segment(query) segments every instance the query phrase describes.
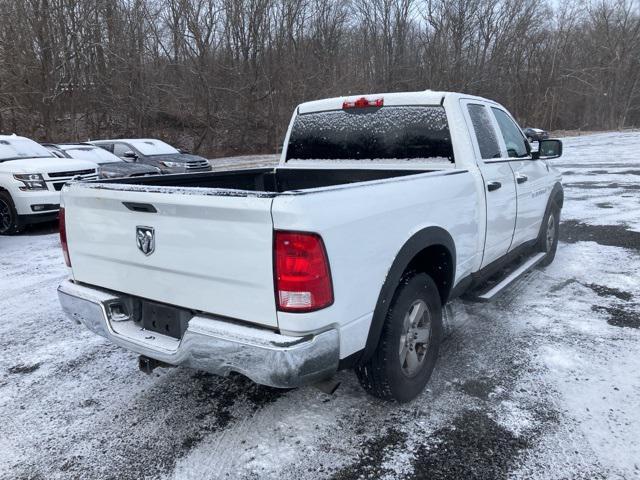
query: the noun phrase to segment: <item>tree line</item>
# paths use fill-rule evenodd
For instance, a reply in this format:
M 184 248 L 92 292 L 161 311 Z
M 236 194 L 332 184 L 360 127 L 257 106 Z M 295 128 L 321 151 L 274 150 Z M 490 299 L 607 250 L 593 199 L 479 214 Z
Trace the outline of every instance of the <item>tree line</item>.
M 0 26 L 0 132 L 14 132 L 47 141 L 71 141 L 112 137 L 161 137 L 196 152 L 209 155 L 275 151 L 279 147 L 295 104 L 312 99 L 349 94 L 430 89 L 460 91 L 492 98 L 508 107 L 523 125 L 554 129 L 616 129 L 640 125 L 640 10 L 635 0 L 602 0 L 551 2 L 544 0 L 0 0 L 3 16 Z

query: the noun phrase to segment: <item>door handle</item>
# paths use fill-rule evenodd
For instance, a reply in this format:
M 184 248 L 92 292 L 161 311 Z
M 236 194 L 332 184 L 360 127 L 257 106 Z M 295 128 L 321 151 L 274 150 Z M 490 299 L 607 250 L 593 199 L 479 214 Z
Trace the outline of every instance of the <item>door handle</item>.
M 525 183 L 528 179 L 529 178 L 525 175 L 519 174 L 516 177 L 517 183 L 520 184 Z
M 501 188 L 502 184 L 500 182 L 496 181 L 492 181 L 487 183 L 487 188 L 489 192 L 497 190 L 500 188 Z

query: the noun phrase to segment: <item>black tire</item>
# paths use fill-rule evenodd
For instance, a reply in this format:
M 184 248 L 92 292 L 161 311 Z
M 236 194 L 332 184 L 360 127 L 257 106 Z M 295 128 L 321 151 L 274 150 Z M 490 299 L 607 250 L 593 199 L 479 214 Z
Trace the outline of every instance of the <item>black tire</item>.
M 12 235 L 17 233 L 22 229 L 18 224 L 18 215 L 10 195 L 6 192 L 0 192 L 0 235 Z
M 366 364 L 356 367 L 356 373 L 362 387 L 370 394 L 381 399 L 405 402 L 412 400 L 423 391 L 434 369 L 437 360 L 442 334 L 442 306 L 438 290 L 430 275 L 412 272 L 405 275 L 399 285 L 390 304 L 378 345 L 372 357 Z M 416 337 L 425 338 L 427 321 L 429 333 L 427 343 L 421 343 Z M 407 332 L 406 323 L 413 316 L 415 323 Z M 419 312 L 423 308 L 425 313 L 419 318 Z M 403 352 L 406 356 L 401 360 Z
M 559 236 L 559 231 L 560 209 L 555 203 L 552 203 L 543 220 L 538 241 L 538 250 L 547 253 L 539 265 L 543 267 L 550 265 L 553 261 L 556 254 Z

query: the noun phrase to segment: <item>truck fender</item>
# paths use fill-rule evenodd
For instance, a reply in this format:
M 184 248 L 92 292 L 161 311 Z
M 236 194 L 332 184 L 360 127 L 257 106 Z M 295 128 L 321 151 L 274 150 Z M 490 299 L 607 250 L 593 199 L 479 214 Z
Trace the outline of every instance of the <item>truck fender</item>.
M 564 193 L 562 185 L 560 182 L 556 182 L 553 187 L 549 196 L 545 209 L 544 214 L 541 220 L 541 224 L 539 233 L 538 238 L 538 243 L 542 235 L 543 230 L 544 226 L 544 220 L 549 212 L 553 205 L 555 205 L 562 210 L 564 199 Z
M 559 208 L 563 208 L 564 197 L 564 193 L 562 184 L 560 182 L 556 182 L 553 187 L 550 194 L 545 211 L 545 214 L 550 209 L 551 203 L 555 203 Z
M 456 261 L 455 244 L 450 234 L 441 227 L 431 226 L 419 231 L 407 240 L 396 256 L 388 272 L 380 292 L 374 311 L 365 347 L 358 359 L 359 364 L 365 363 L 371 356 L 377 348 L 389 305 L 405 271 L 413 259 L 423 250 L 428 247 L 437 245 L 445 247 L 450 255 L 452 264 L 455 270 Z M 445 297 L 443 303 L 447 302 Z

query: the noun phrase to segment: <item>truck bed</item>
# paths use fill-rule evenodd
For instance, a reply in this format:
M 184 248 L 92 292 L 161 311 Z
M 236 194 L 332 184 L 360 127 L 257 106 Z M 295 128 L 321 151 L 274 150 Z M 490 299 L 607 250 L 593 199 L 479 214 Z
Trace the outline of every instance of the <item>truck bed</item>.
M 280 193 L 369 181 L 426 173 L 435 169 L 341 169 L 268 168 L 254 169 L 200 173 L 125 178 L 121 179 L 103 180 L 98 183 L 113 184 L 127 184 L 139 186 L 174 187 L 211 188 L 273 193 Z
M 428 185 L 440 186 L 442 174 L 455 179 L 463 171 L 432 169 L 308 169 L 284 167 L 192 174 L 182 174 L 73 183 L 64 188 L 63 195 L 70 260 L 76 282 L 194 311 L 274 328 L 279 327 L 274 297 L 273 256 L 273 229 L 321 232 L 330 253 L 341 251 L 338 245 L 348 238 L 372 231 L 364 225 L 394 229 L 391 219 L 404 217 L 410 206 L 427 202 Z M 324 231 L 329 218 L 341 223 L 336 232 L 348 232 L 334 243 L 333 231 Z M 452 196 L 458 190 L 473 192 L 467 180 L 449 182 Z M 333 267 L 338 271 L 350 263 L 335 253 Z M 364 192 L 354 193 L 352 188 L 330 187 L 345 184 L 362 185 Z M 145 251 L 139 238 L 151 236 L 150 248 Z M 383 204 L 371 207 L 372 199 L 379 199 Z M 416 182 L 416 186 L 405 186 L 403 176 L 407 183 Z

